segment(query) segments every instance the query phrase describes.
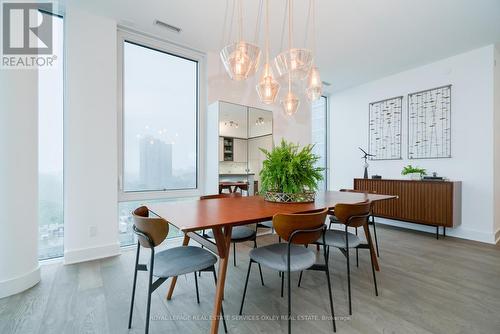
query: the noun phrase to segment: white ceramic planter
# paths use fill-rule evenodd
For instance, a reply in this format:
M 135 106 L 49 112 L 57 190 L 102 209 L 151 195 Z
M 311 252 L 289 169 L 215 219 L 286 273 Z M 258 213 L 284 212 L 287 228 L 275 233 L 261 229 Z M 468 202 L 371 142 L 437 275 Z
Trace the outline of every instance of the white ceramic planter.
M 422 177 L 420 173 L 411 173 L 406 175 L 408 179 L 413 180 L 421 180 Z

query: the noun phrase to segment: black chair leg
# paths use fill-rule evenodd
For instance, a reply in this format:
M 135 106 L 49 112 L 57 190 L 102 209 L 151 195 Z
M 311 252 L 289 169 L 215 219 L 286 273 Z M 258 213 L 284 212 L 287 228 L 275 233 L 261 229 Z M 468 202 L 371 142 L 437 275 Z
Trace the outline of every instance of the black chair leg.
M 264 286 L 263 274 L 262 273 L 261 266 L 259 263 L 258 265 L 260 276 L 262 286 Z
M 233 266 L 236 266 L 236 243 L 233 243 Z
M 336 332 L 336 327 L 335 316 L 333 300 L 331 284 L 329 268 L 327 255 L 325 250 L 325 271 L 326 273 L 328 286 L 330 303 L 331 312 L 333 325 L 333 331 Z
M 348 285 L 348 293 L 349 311 L 349 315 L 352 315 L 352 309 L 351 290 L 350 271 L 350 255 L 348 237 L 348 233 L 347 226 L 346 226 L 345 230 L 346 236 L 345 234 L 346 246 L 346 250 L 345 248 L 346 254 L 347 271 Z
M 132 293 L 130 309 L 129 315 L 129 319 L 128 328 L 130 329 L 132 324 L 132 320 L 134 303 L 136 286 L 137 278 L 137 274 L 138 270 L 137 270 L 139 259 L 140 249 L 140 245 L 138 241 L 137 246 L 137 248 L 135 266 L 134 276 Z
M 299 277 L 298 286 L 299 288 L 301 283 L 303 272 L 303 271 L 301 271 Z
M 242 315 L 243 307 L 246 294 L 249 277 L 252 263 L 254 261 L 250 260 L 249 263 L 248 269 L 245 282 L 244 290 L 242 298 L 242 300 L 240 308 L 239 315 Z
M 221 304 L 221 311 L 223 324 L 225 333 L 227 333 L 227 325 L 225 320 L 224 309 L 223 311 L 223 307 Z M 215 266 L 212 266 L 212 270 L 214 278 L 215 284 L 216 286 L 217 284 L 217 278 L 216 273 Z
M 378 290 L 376 276 L 375 270 L 372 257 L 371 258 L 371 253 L 370 255 L 371 263 L 373 278 L 374 281 L 375 291 L 376 296 L 378 296 Z
M 356 267 L 360 268 L 359 267 L 359 251 L 357 247 L 356 249 Z M 355 233 L 357 237 L 358 234 L 358 228 L 355 228 Z
M 375 244 L 377 255 L 377 257 L 380 257 L 379 252 L 378 242 L 376 229 L 376 225 L 374 216 L 372 216 L 372 221 L 374 234 Z
M 262 286 L 264 286 L 264 283 L 262 271 L 260 263 L 258 263 L 259 272 Z M 252 240 L 254 241 L 254 248 L 257 248 L 257 244 L 256 239 Z
M 291 334 L 291 279 L 290 266 L 288 266 L 287 274 L 287 278 L 288 296 L 288 334 Z
M 199 296 L 199 292 L 198 283 L 197 276 L 196 272 L 194 272 L 194 276 L 195 280 L 196 292 L 197 302 L 199 305 L 200 301 Z
M 375 256 L 371 242 L 371 237 L 368 229 L 369 248 L 372 271 L 373 279 L 374 280 L 375 292 L 376 296 L 378 296 L 378 290 L 376 276 L 373 259 L 374 255 Z
M 149 271 L 149 275 L 148 296 L 147 304 L 146 319 L 146 323 L 145 334 L 148 334 L 149 330 L 150 314 L 151 300 L 151 296 L 153 292 L 153 278 L 154 258 L 154 249 L 152 249 L 150 265 Z
M 285 274 L 283 271 L 281 274 L 281 297 L 285 296 L 284 295 L 284 282 Z

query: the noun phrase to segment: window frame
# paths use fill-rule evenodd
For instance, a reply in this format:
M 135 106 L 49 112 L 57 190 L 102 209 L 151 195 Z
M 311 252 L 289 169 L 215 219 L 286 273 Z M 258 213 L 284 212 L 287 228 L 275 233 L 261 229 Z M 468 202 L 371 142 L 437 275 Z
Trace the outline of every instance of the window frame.
M 325 94 L 321 96 L 325 98 L 325 114 L 326 112 L 325 119 L 326 124 L 325 127 L 325 154 L 326 154 L 325 158 L 326 178 L 325 182 L 327 191 L 330 190 L 330 160 L 329 162 L 330 154 L 330 150 L 329 152 L 330 146 L 330 96 Z
M 325 106 L 324 110 L 325 114 L 325 138 L 324 136 L 325 144 L 325 181 L 324 179 L 325 189 L 323 190 L 327 191 L 330 190 L 330 183 L 329 185 L 330 177 L 330 167 L 329 169 L 330 164 L 329 160 L 330 154 L 329 150 L 330 146 L 329 142 L 330 136 L 330 124 L 329 107 L 330 109 L 329 100 L 329 95 L 323 94 L 320 98 L 325 98 Z M 312 120 L 311 122 L 311 132 L 312 130 Z M 311 105 L 311 113 L 312 111 L 312 103 Z
M 119 202 L 189 197 L 198 197 L 203 194 L 204 188 L 205 145 L 205 136 L 206 114 L 206 68 L 206 54 L 202 52 L 159 38 L 130 30 L 126 28 L 120 27 L 117 34 L 118 38 L 117 52 L 118 58 L 118 78 L 117 82 L 118 96 L 117 106 L 118 112 L 118 199 Z M 124 84 L 123 80 L 124 68 L 124 46 L 125 42 L 129 42 L 144 47 L 178 57 L 197 62 L 197 81 L 196 148 L 197 161 L 196 166 L 196 187 L 187 189 L 148 190 L 125 191 L 123 182 L 124 170 L 124 97 Z
M 62 253 L 58 256 L 42 258 L 40 256 L 40 249 L 38 245 L 37 249 L 37 258 L 39 263 L 51 263 L 54 261 L 59 261 L 64 258 L 66 248 L 65 247 L 66 199 L 66 188 L 65 184 L 66 176 L 66 127 L 67 83 L 66 65 L 67 53 L 66 44 L 67 46 L 66 33 L 67 26 L 66 19 L 66 12 L 58 6 L 53 5 L 51 12 L 39 7 L 38 11 L 44 14 L 53 16 L 62 20 L 62 28 L 63 32 L 62 41 L 63 45 L 62 50 L 63 55 L 62 68 L 62 109 L 62 156 L 63 154 L 62 163 L 62 224 L 63 228 L 62 245 Z M 39 147 L 40 143 L 37 137 L 37 154 L 39 154 Z M 37 241 L 40 237 L 40 231 L 38 229 L 37 234 Z M 39 126 L 39 122 L 37 125 L 37 132 Z M 40 225 L 40 221 L 38 221 L 38 228 Z M 38 109 L 37 118 L 40 111 Z M 37 176 L 39 179 L 39 170 Z M 40 203 L 40 199 L 38 199 L 38 204 Z M 39 211 L 37 214 L 39 220 Z

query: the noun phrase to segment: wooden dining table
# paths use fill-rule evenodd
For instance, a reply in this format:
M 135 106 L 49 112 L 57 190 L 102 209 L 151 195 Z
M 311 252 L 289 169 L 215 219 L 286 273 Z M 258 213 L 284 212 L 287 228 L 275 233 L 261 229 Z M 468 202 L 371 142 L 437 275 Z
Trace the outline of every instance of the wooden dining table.
M 211 319 L 211 334 L 218 333 L 221 308 L 224 291 L 230 246 L 232 227 L 246 225 L 271 220 L 276 213 L 304 213 L 314 210 L 327 208 L 334 210 L 336 204 L 343 203 L 352 204 L 367 201 L 381 201 L 395 199 L 396 196 L 377 194 L 343 192 L 335 191 L 326 191 L 318 193 L 314 202 L 310 203 L 277 203 L 265 201 L 262 196 L 237 197 L 206 200 L 154 203 L 148 204 L 148 209 L 156 215 L 166 220 L 184 233 L 183 245 L 188 245 L 191 238 L 217 254 L 220 260 L 218 277 L 215 296 L 214 306 Z M 215 241 L 208 240 L 200 234 L 195 232 L 208 229 L 212 229 Z M 171 299 L 178 278 L 173 276 L 166 299 Z M 371 254 L 376 270 L 380 270 L 378 262 L 372 245 Z M 365 230 L 365 234 L 368 238 L 370 233 Z

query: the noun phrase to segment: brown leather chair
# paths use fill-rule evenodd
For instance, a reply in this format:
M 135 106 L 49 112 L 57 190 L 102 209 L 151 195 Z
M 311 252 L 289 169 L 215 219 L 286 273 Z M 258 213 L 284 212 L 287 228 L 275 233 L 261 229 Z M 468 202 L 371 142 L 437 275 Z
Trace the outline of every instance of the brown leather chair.
M 196 271 L 211 271 L 216 282 L 215 264 L 217 261 L 217 257 L 210 252 L 199 247 L 189 246 L 184 246 L 171 248 L 157 252 L 155 250 L 167 237 L 169 229 L 169 225 L 167 221 L 158 217 L 151 217 L 147 207 L 142 206 L 134 210 L 132 214 L 134 221 L 133 229 L 138 239 L 135 264 L 134 276 L 129 318 L 128 328 L 131 328 L 138 271 L 149 271 L 149 278 L 145 333 L 149 333 L 149 328 L 151 297 L 152 293 L 164 282 L 170 277 L 174 277 L 194 272 L 197 300 L 199 304 L 199 295 Z M 149 264 L 149 269 L 147 264 L 139 264 L 140 247 L 149 248 L 151 252 Z M 227 334 L 227 329 L 225 321 L 223 316 L 224 328 Z M 158 277 L 153 283 L 153 276 Z
M 283 297 L 284 273 L 287 273 L 288 301 L 288 333 L 291 333 L 291 284 L 290 275 L 292 271 L 315 270 L 324 271 L 326 274 L 329 292 L 331 312 L 334 332 L 336 331 L 333 301 L 326 248 L 324 246 L 324 264 L 316 264 L 316 253 L 304 246 L 315 242 L 318 238 L 324 241 L 326 227 L 325 221 L 328 210 L 325 209 L 303 214 L 276 214 L 273 218 L 273 226 L 278 235 L 287 242 L 268 245 L 252 249 L 249 254 L 250 258 L 240 310 L 239 314 L 242 315 L 244 302 L 247 289 L 250 272 L 252 264 L 255 263 L 276 271 L 282 272 L 281 291 Z
M 378 296 L 378 291 L 374 265 L 371 250 L 372 239 L 368 227 L 367 230 L 367 244 L 362 243 L 358 236 L 348 231 L 348 227 L 355 228 L 362 227 L 368 223 L 368 219 L 371 214 L 372 203 L 370 201 L 354 204 L 337 204 L 335 207 L 335 214 L 337 221 L 345 227 L 344 231 L 340 230 L 326 230 L 324 239 L 318 239 L 316 243 L 327 247 L 327 255 L 329 255 L 329 246 L 338 248 L 346 256 L 347 262 L 348 291 L 349 307 L 349 314 L 352 315 L 351 291 L 350 272 L 350 263 L 349 248 L 362 249 L 369 249 L 371 264 L 376 296 Z M 299 282 L 300 285 L 300 277 Z

